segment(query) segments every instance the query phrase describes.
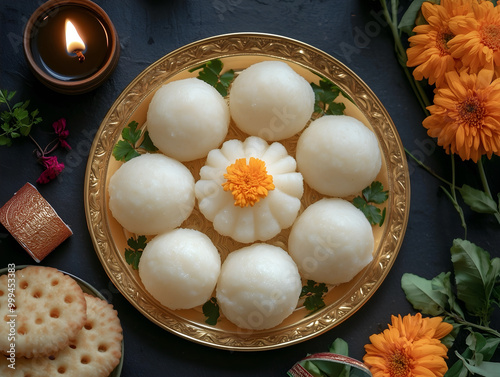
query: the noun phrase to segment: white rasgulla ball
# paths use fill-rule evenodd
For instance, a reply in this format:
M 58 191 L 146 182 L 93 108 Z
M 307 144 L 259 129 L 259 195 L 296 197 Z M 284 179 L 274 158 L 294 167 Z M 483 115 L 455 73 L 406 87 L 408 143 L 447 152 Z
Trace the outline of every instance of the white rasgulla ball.
M 147 115 L 147 128 L 154 145 L 163 153 L 180 161 L 191 161 L 206 156 L 210 150 L 218 147 L 223 141 L 227 134 L 230 120 L 229 109 L 227 103 L 214 87 L 197 78 L 189 78 L 168 83 L 157 90 L 150 103 Z
M 348 201 L 338 198 L 325 198 L 307 207 L 294 224 L 290 233 L 288 243 L 289 253 L 297 265 L 302 277 L 319 283 L 338 284 L 349 281 L 373 260 L 374 238 L 371 226 L 363 213 Z
M 343 197 L 358 193 L 371 184 L 380 171 L 382 162 L 378 141 L 374 133 L 361 122 L 353 117 L 341 115 L 331 115 L 322 117 L 312 122 L 299 138 L 296 153 L 298 169 L 302 174 L 306 183 L 314 189 L 323 194 L 330 196 Z
M 189 217 L 195 205 L 194 184 L 194 179 L 190 171 L 181 163 L 174 159 L 161 154 L 144 154 L 130 160 L 122 165 L 111 177 L 109 183 L 109 207 L 114 218 L 127 230 L 133 233 L 145 235 L 153 235 L 173 229 L 181 225 L 183 221 Z
M 301 279 L 296 265 L 289 255 L 281 248 L 263 243 L 257 243 L 231 252 L 223 263 L 216 291 L 216 298 L 222 312 L 229 321 L 242 328 L 257 330 L 271 328 L 279 324 L 293 312 L 297 305 L 301 290 Z
M 221 267 L 221 260 L 217 249 L 208 236 L 196 230 L 190 229 L 178 228 L 159 235 L 149 241 L 144 250 L 139 263 L 139 274 L 146 290 L 163 305 L 171 309 L 189 309 L 203 304 L 210 299 L 215 288 Z
M 314 93 L 309 83 L 284 62 L 276 61 L 263 61 L 250 66 L 241 72 L 232 83 L 229 101 L 230 113 L 238 128 L 250 135 L 258 136 L 268 141 L 275 141 L 285 139 L 294 135 L 303 129 L 309 120 L 314 110 Z

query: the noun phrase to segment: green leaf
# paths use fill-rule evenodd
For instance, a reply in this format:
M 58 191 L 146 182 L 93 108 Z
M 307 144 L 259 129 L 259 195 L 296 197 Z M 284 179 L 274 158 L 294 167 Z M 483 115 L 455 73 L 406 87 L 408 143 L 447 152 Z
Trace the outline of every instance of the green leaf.
M 353 204 L 356 208 L 360 209 L 368 220 L 372 225 L 376 225 L 381 223 L 383 219 L 382 214 L 380 209 L 371 204 L 368 204 L 364 199 L 360 197 L 353 198 Z
M 444 322 L 450 323 L 453 327 L 452 331 L 447 335 L 444 337 L 440 339 L 441 343 L 443 344 L 449 349 L 453 346 L 458 335 L 463 326 L 462 324 L 455 322 L 448 317 L 444 318 Z
M 304 301 L 304 307 L 310 311 L 314 311 L 319 309 L 325 306 L 323 298 L 323 294 L 327 293 L 328 289 L 325 283 L 317 283 L 312 280 L 308 280 L 306 285 L 302 287 L 302 289 L 300 297 L 306 297 Z
M 132 237 L 127 240 L 127 243 L 129 247 L 125 249 L 125 259 L 128 264 L 132 266 L 133 269 L 138 270 L 139 261 L 145 248 L 147 244 L 147 240 L 146 236 L 142 235 L 136 239 Z
M 141 136 L 141 131 L 137 129 L 138 123 L 135 121 L 131 121 L 122 131 L 122 138 L 126 141 L 130 143 L 134 148 L 136 146 L 135 145 L 139 140 Z
M 149 152 L 154 152 L 158 151 L 158 148 L 155 146 L 150 138 L 149 133 L 148 131 L 145 131 L 143 140 L 140 146 L 140 148 L 141 148 Z
M 142 149 L 148 152 L 156 152 L 158 149 L 153 143 L 147 130 L 143 132 L 138 128 L 138 124 L 136 121 L 132 121 L 125 127 L 124 127 L 121 133 L 123 140 L 119 140 L 113 149 L 112 153 L 116 160 L 126 162 L 136 157 L 140 156 L 138 149 Z M 143 138 L 141 145 L 137 147 L 137 144 L 142 136 Z
M 20 132 L 23 136 L 27 136 L 30 133 L 31 129 L 31 125 L 24 125 L 20 126 Z
M 482 325 L 488 325 L 491 314 L 493 309 L 490 304 L 490 300 L 499 270 L 499 264 L 491 262 L 489 254 L 484 250 L 469 241 L 459 239 L 455 239 L 451 251 L 452 261 L 454 266 L 455 278 L 457 289 L 457 297 L 465 303 L 466 308 L 469 313 L 480 318 Z
M 219 306 L 218 305 L 217 300 L 215 297 L 211 297 L 204 305 L 203 303 L 202 310 L 205 317 L 206 317 L 205 322 L 210 325 L 216 325 L 220 314 Z
M 224 97 L 226 97 L 228 93 L 228 89 L 230 84 L 234 78 L 234 72 L 232 69 L 222 74 L 223 64 L 220 59 L 214 59 L 194 68 L 190 69 L 189 72 L 193 72 L 198 70 L 202 70 L 198 74 L 197 78 L 204 81 L 212 86 Z
M 310 84 L 314 92 L 315 98 L 314 112 L 320 115 L 326 114 L 331 115 L 342 115 L 345 108 L 345 105 L 342 103 L 336 103 L 335 100 L 341 92 L 340 88 L 329 80 L 323 77 L 322 77 L 318 84 L 312 83 Z
M 121 140 L 117 142 L 117 143 L 114 147 L 112 153 L 116 160 L 121 161 L 128 161 L 132 158 L 136 157 L 140 155 L 127 141 Z
M 410 273 L 405 273 L 402 277 L 401 284 L 402 288 L 405 293 L 407 299 L 417 311 L 419 310 L 426 314 L 433 316 L 442 315 L 446 306 L 449 298 L 441 292 L 432 288 L 432 281 Z
M 371 185 L 363 190 L 362 193 L 367 202 L 372 202 L 377 204 L 381 204 L 387 200 L 389 195 L 388 196 L 388 191 L 384 191 L 384 188 L 381 182 L 377 181 L 373 181 Z
M 446 309 L 453 313 L 458 315 L 462 318 L 465 317 L 462 309 L 456 300 L 455 294 L 453 292 L 451 282 L 451 271 L 446 273 L 441 273 L 437 276 L 431 280 L 431 285 L 432 289 L 441 293 L 445 295 L 448 299 L 448 304 Z
M 7 146 L 11 146 L 12 142 L 8 137 L 1 135 L 0 136 L 0 146 L 4 146 L 3 145 Z
M 370 203 L 381 204 L 388 199 L 388 191 L 384 191 L 382 183 L 378 181 L 373 181 L 371 185 L 367 187 L 362 191 L 362 196 L 354 197 L 352 204 L 363 212 L 368 220 L 372 225 L 377 225 L 382 226 L 385 219 L 386 211 L 385 207 L 383 210 Z
M 410 3 L 408 8 L 402 17 L 398 26 L 399 30 L 410 35 L 414 34 L 412 31 L 415 26 L 416 20 L 420 11 L 422 3 L 428 0 L 415 0 Z
M 325 113 L 327 115 L 343 115 L 346 107 L 344 103 L 338 103 L 334 102 L 329 105 L 328 108 Z
M 336 338 L 334 342 L 332 344 L 329 349 L 329 352 L 341 355 L 348 356 L 349 356 L 349 352 L 348 343 L 342 339 L 340 338 Z
M 463 185 L 459 191 L 465 203 L 470 206 L 473 211 L 481 213 L 493 214 L 498 212 L 498 207 L 496 202 L 492 199 L 484 192 L 467 185 Z
M 300 363 L 312 376 L 317 377 L 325 377 L 325 375 L 319 368 L 315 363 L 315 361 L 306 360 Z
M 489 377 L 498 377 L 499 372 L 500 368 L 500 363 L 496 362 L 483 362 L 479 365 L 475 365 L 474 360 L 470 359 L 466 359 L 457 352 L 455 352 L 458 358 L 462 361 L 466 369 L 471 373 L 475 375 L 476 374 L 480 376 Z

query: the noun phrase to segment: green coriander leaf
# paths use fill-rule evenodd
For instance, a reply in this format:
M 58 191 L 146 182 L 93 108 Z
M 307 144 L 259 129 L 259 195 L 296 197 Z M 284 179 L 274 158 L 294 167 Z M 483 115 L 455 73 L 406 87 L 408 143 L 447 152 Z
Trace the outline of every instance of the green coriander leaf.
M 491 214 L 498 213 L 498 207 L 496 202 L 492 199 L 484 192 L 480 190 L 472 188 L 472 187 L 467 185 L 463 185 L 459 191 L 465 203 L 470 206 L 471 209 L 476 212 L 483 213 Z
M 366 202 L 364 198 L 358 196 L 354 198 L 352 204 L 357 208 L 362 211 L 365 216 L 372 225 L 382 224 L 383 220 L 381 210 L 373 205 Z
M 385 208 L 383 210 L 370 203 L 381 204 L 388 199 L 388 191 L 384 191 L 382 183 L 378 181 L 373 181 L 371 185 L 365 188 L 362 192 L 362 196 L 355 197 L 352 202 L 355 207 L 359 209 L 364 213 L 370 224 L 382 226 L 385 220 L 386 212 Z
M 127 141 L 121 140 L 114 146 L 112 153 L 116 160 L 121 161 L 128 161 L 132 158 L 139 156 L 139 154 Z
M 133 269 L 138 270 L 138 265 L 143 252 L 147 244 L 147 240 L 146 236 L 142 235 L 136 239 L 132 237 L 127 240 L 127 243 L 129 247 L 125 249 L 125 259 L 128 264 L 132 266 Z
M 232 70 L 230 70 L 220 75 L 219 79 L 222 84 L 227 88 L 230 84 L 234 78 L 234 71 Z
M 367 202 L 373 202 L 371 203 L 381 204 L 387 200 L 389 195 L 388 196 L 388 191 L 384 191 L 384 188 L 381 182 L 377 181 L 373 181 L 371 185 L 363 190 L 362 193 Z
M 312 280 L 308 280 L 306 285 L 302 287 L 302 289 L 300 297 L 306 297 L 304 301 L 304 307 L 310 311 L 314 311 L 319 309 L 325 306 L 323 298 L 323 294 L 328 292 L 328 288 L 327 288 L 325 283 L 317 283 Z
M 219 81 L 218 76 L 217 74 L 212 71 L 213 70 L 207 69 L 209 70 L 203 70 L 199 73 L 198 78 L 207 83 L 215 87 Z
M 138 124 L 136 121 L 132 121 L 125 127 L 124 127 L 121 133 L 123 140 L 119 140 L 113 149 L 112 153 L 116 160 L 126 162 L 141 155 L 138 149 L 142 149 L 148 152 L 155 152 L 159 149 L 154 146 L 147 130 L 143 132 L 138 128 Z M 142 142 L 139 147 L 137 145 L 141 138 L 142 137 Z
M 141 136 L 141 131 L 137 129 L 138 123 L 135 121 L 131 121 L 122 131 L 122 138 L 126 141 L 130 143 L 134 148 L 136 146 L 135 145 L 139 140 Z
M 220 314 L 219 308 L 216 297 L 213 297 L 205 303 L 202 307 L 203 314 L 204 314 L 206 318 L 205 322 L 210 325 L 216 325 Z
M 381 218 L 381 219 L 378 224 L 380 226 L 382 226 L 385 220 L 386 214 L 386 208 L 384 207 L 382 211 Z
M 149 152 L 154 152 L 158 151 L 158 149 L 153 143 L 151 139 L 150 140 L 149 132 L 146 130 L 144 134 L 143 142 L 141 143 L 140 148 L 141 148 Z
M 487 326 L 493 309 L 490 303 L 491 296 L 494 288 L 499 271 L 499 264 L 491 262 L 489 253 L 469 241 L 458 239 L 454 239 L 451 251 L 452 260 L 454 268 L 457 291 L 457 297 L 465 303 L 466 308 L 469 313 L 480 318 L 481 324 Z
M 304 307 L 309 311 L 314 311 L 319 309 L 325 306 L 324 300 L 323 300 L 322 296 L 316 294 L 312 294 L 312 295 L 306 297 L 304 301 Z
M 405 273 L 402 277 L 401 284 L 402 288 L 405 293 L 407 299 L 417 311 L 419 310 L 426 314 L 433 316 L 442 315 L 449 299 L 442 293 L 432 288 L 432 281 L 426 279 L 410 273 Z
M 234 71 L 230 70 L 222 74 L 223 64 L 220 59 L 214 59 L 194 68 L 190 69 L 189 72 L 193 72 L 198 70 L 202 70 L 198 74 L 197 78 L 201 80 L 206 82 L 212 86 L 224 97 L 226 97 L 228 93 L 228 89 L 230 84 L 234 78 Z
M 345 106 L 343 103 L 334 103 L 336 102 L 329 104 L 328 108 L 325 113 L 327 115 L 343 115 L 346 107 Z
M 333 115 L 343 115 L 343 110 L 345 109 L 345 105 L 341 104 L 335 102 L 335 100 L 341 92 L 339 87 L 334 84 L 330 81 L 323 77 L 318 84 L 312 83 L 310 84 L 314 92 L 315 98 L 314 112 L 320 115 L 326 114 Z

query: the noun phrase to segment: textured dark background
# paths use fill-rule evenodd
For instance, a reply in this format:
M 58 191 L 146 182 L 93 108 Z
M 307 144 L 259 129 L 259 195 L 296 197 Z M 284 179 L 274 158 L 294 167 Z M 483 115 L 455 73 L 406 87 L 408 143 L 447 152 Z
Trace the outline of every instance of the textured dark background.
M 16 100 L 31 99 L 30 108 L 39 108 L 44 121 L 31 132 L 41 144 L 51 141 L 51 123 L 62 117 L 66 118 L 70 134 L 69 142 L 75 148 L 70 153 L 58 152 L 59 159 L 67 165 L 60 178 L 46 185 L 37 185 L 38 189 L 74 231 L 74 235 L 47 257 L 42 264 L 59 268 L 82 278 L 101 291 L 117 309 L 123 326 L 126 349 L 122 377 L 173 375 L 196 376 L 283 376 L 292 365 L 308 353 L 326 351 L 335 338 L 340 337 L 349 343 L 351 357 L 362 358 L 369 335 L 384 330 L 392 315 L 413 313 L 400 287 L 401 275 L 407 271 L 428 278 L 451 269 L 449 249 L 454 238 L 464 237 L 459 219 L 450 202 L 443 194 L 436 179 L 410 162 L 411 192 L 410 217 L 403 245 L 393 268 L 380 288 L 362 308 L 339 326 L 316 338 L 296 345 L 272 351 L 248 353 L 223 351 L 195 344 L 177 337 L 149 322 L 116 290 L 106 275 L 95 253 L 87 228 L 83 204 L 84 175 L 89 149 L 96 131 L 109 108 L 125 87 L 140 73 L 159 58 L 181 46 L 206 37 L 233 32 L 263 32 L 277 34 L 303 41 L 330 54 L 348 66 L 369 85 L 387 109 L 395 123 L 405 147 L 448 178 L 450 158 L 427 137 L 421 123 L 424 116 L 403 73 L 394 57 L 392 37 L 377 8 L 378 1 L 302 0 L 102 0 L 96 1 L 109 15 L 119 33 L 121 52 L 118 67 L 108 81 L 91 93 L 77 96 L 65 96 L 51 91 L 38 82 L 28 69 L 22 49 L 22 34 L 27 19 L 42 2 L 23 0 L 12 1 L 0 0 L 0 89 L 17 90 Z M 15 141 L 13 147 L 0 147 L 0 205 L 4 204 L 26 181 L 34 184 L 42 169 L 32 156 L 33 146 L 28 139 Z M 468 238 L 496 256 L 500 254 L 500 228 L 493 218 L 465 211 L 469 228 Z M 33 264 L 32 260 L 0 225 L 0 268 L 10 263 Z M 466 179 L 472 186 L 481 187 L 473 165 L 458 163 L 458 180 Z M 494 194 L 500 191 L 499 162 L 498 158 L 486 163 Z

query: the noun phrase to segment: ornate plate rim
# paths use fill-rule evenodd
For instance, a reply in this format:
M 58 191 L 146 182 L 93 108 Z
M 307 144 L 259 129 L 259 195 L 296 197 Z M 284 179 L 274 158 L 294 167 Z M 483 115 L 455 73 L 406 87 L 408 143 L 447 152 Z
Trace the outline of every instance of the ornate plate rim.
M 321 334 L 336 326 L 353 314 L 367 301 L 380 286 L 394 263 L 404 238 L 409 215 L 410 195 L 409 171 L 402 143 L 395 126 L 385 108 L 373 92 L 353 71 L 330 55 L 305 43 L 287 37 L 263 33 L 230 33 L 202 39 L 174 50 L 150 65 L 129 84 L 115 101 L 103 120 L 96 134 L 90 150 L 85 174 L 84 193 L 85 210 L 88 228 L 96 253 L 107 275 L 127 300 L 147 318 L 164 329 L 186 339 L 212 347 L 241 351 L 256 351 L 279 348 L 301 342 Z M 390 224 L 382 236 L 378 258 L 372 262 L 374 268 L 362 276 L 360 281 L 349 293 L 348 300 L 334 308 L 326 307 L 302 320 L 300 328 L 288 326 L 283 336 L 266 335 L 266 331 L 258 332 L 259 337 L 246 336 L 239 339 L 228 339 L 220 329 L 200 325 L 171 313 L 150 314 L 144 306 L 154 307 L 137 292 L 131 281 L 129 269 L 124 267 L 114 253 L 108 239 L 109 227 L 105 220 L 106 204 L 105 192 L 106 170 L 113 146 L 116 142 L 125 122 L 138 106 L 160 82 L 164 81 L 168 76 L 212 59 L 239 55 L 258 55 L 290 61 L 332 80 L 352 97 L 355 104 L 369 121 L 378 137 L 387 166 L 390 196 L 386 220 Z M 143 83 L 147 83 L 149 90 L 138 90 Z

